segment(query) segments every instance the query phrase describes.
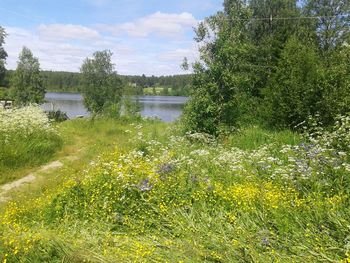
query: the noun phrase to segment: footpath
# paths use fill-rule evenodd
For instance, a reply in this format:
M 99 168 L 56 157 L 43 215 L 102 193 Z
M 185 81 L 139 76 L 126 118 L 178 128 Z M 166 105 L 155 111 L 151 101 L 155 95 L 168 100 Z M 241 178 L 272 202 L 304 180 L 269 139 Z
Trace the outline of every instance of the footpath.
M 63 162 L 58 160 L 57 160 L 43 166 L 37 170 L 17 180 L 0 186 L 0 203 L 5 203 L 11 200 L 11 198 L 7 196 L 10 192 L 20 188 L 24 186 L 25 185 L 32 184 L 41 176 L 43 176 L 41 174 L 49 171 L 51 172 L 56 170 L 64 166 Z M 69 156 L 64 159 L 72 161 L 79 159 L 77 156 Z

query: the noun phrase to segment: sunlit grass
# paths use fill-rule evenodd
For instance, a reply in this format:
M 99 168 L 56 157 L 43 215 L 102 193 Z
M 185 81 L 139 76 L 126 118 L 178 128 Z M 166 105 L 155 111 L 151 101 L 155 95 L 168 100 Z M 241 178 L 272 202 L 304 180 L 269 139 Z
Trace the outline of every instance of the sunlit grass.
M 30 106 L 22 108 L 7 110 L 0 109 L 0 185 L 25 175 L 22 174 L 41 164 L 48 162 L 61 147 L 62 141 L 54 126 L 49 121 L 45 113 L 39 108 L 35 106 Z
M 236 132 L 229 136 L 228 141 L 231 146 L 237 147 L 243 150 L 251 150 L 256 149 L 263 145 L 272 143 L 277 146 L 281 146 L 285 144 L 294 145 L 298 144 L 300 141 L 300 137 L 298 134 L 291 131 L 290 130 L 276 131 L 267 130 L 257 126 L 248 126 L 240 129 Z
M 143 88 L 144 95 L 160 95 L 164 94 L 164 92 L 165 88 L 163 87 L 159 87 L 151 88 L 153 87 Z M 172 90 L 172 88 L 168 88 L 168 93 L 171 94 Z
M 64 167 L 54 172 L 47 172 L 36 185 L 16 193 L 13 198 L 18 201 L 2 208 L 0 224 L 0 254 L 6 255 L 7 262 L 220 262 L 347 262 L 350 211 L 347 190 L 350 185 L 348 159 L 343 153 L 336 155 L 320 139 L 309 145 L 306 139 L 287 131 L 274 132 L 255 127 L 244 128 L 236 133 L 218 140 L 202 134 L 179 135 L 175 125 L 149 121 L 123 121 L 97 119 L 69 121 L 61 124 L 59 129 L 65 143 L 59 157 L 76 153 L 81 157 L 77 160 L 66 160 Z M 334 134 L 322 138 L 335 138 Z

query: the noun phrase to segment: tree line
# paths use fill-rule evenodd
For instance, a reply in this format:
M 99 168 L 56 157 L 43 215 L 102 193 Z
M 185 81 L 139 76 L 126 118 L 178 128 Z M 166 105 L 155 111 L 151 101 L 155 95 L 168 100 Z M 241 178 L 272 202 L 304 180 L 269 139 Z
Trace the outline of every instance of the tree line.
M 187 95 L 189 92 L 189 85 L 191 81 L 191 74 L 186 74 L 182 75 L 160 76 L 149 76 L 141 75 L 143 76 L 131 75 L 119 75 L 125 85 L 133 88 L 135 94 L 143 94 L 143 89 L 146 88 L 161 87 L 171 89 L 172 91 L 171 95 Z M 41 73 L 43 80 L 44 85 L 48 91 L 67 92 L 79 92 L 81 85 L 82 81 L 81 79 L 82 77 L 80 72 L 46 71 L 42 70 Z M 6 70 L 1 82 L 0 87 L 10 87 L 10 82 L 11 76 L 14 72 L 14 70 Z
M 147 88 L 162 87 L 164 95 L 172 95 L 179 96 L 181 95 L 185 96 L 189 94 L 189 88 L 191 81 L 192 74 L 173 75 L 165 76 L 145 76 L 144 74 L 141 76 L 120 76 L 128 84 L 142 89 Z
M 191 81 L 191 74 L 186 74 L 184 75 L 160 76 L 147 76 L 143 75 L 141 76 L 119 75 L 126 89 L 133 94 L 138 95 L 144 95 L 144 88 L 162 87 L 164 95 L 171 95 L 178 96 L 183 95 L 185 96 L 189 94 L 189 85 Z M 64 92 L 80 92 L 82 83 L 82 74 L 78 72 L 46 71 L 42 70 L 41 73 L 43 85 L 44 85 L 47 91 Z M 5 67 L 1 67 L 1 58 L 0 60 L 0 87 L 5 87 L 9 88 L 11 85 L 10 81 L 15 71 L 13 70 L 5 70 Z M 0 58 L 1 56 L 1 49 L 0 51 Z
M 191 91 L 191 99 L 185 109 L 184 121 L 188 130 L 195 130 L 215 134 L 221 131 L 247 123 L 261 123 L 270 127 L 287 128 L 295 128 L 310 116 L 317 116 L 324 125 L 332 124 L 338 114 L 347 114 L 350 110 L 350 1 L 336 0 L 225 0 L 223 10 L 205 19 L 196 29 L 196 40 L 200 47 L 200 60 L 192 64 L 195 73 L 193 79 Z

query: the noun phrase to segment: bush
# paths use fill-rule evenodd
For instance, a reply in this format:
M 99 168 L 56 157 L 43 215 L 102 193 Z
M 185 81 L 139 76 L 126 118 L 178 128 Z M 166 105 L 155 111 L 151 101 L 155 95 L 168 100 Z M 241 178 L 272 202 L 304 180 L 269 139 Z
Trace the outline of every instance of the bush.
M 322 91 L 318 80 L 322 78 L 322 71 L 320 67 L 320 60 L 314 47 L 303 44 L 299 39 L 292 37 L 287 43 L 282 53 L 276 73 L 271 78 L 269 87 L 266 91 L 267 108 L 269 109 L 267 118 L 270 124 L 274 126 L 292 128 L 307 119 L 308 116 L 316 114 L 319 110 L 319 103 L 322 97 Z
M 51 111 L 48 111 L 47 114 L 49 119 L 52 120 L 56 122 L 62 122 L 68 120 L 69 118 L 66 113 L 59 110 L 55 111 L 55 110 Z
M 9 93 L 7 88 L 4 88 L 0 87 L 0 99 L 3 98 L 9 99 L 8 98 L 8 94 L 9 96 L 8 92 Z

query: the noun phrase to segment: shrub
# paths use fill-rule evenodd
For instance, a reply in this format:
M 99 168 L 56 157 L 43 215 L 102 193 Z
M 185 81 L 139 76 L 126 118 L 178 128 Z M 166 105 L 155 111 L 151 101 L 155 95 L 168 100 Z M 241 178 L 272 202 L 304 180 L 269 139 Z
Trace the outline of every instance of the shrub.
M 69 118 L 66 113 L 59 110 L 55 111 L 55 110 L 51 111 L 48 111 L 47 114 L 49 119 L 57 122 L 62 122 L 68 120 Z

